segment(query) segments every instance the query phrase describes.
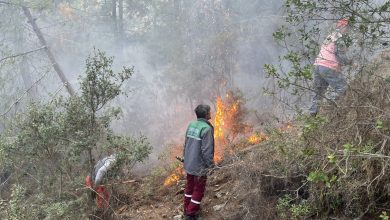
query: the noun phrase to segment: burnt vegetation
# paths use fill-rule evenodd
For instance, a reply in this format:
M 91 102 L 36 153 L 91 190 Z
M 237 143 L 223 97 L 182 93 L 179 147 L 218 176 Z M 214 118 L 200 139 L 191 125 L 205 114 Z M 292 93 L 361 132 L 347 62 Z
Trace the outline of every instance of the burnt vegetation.
M 21 1 L 0 1 L 0 11 L 5 14 L 0 20 L 0 31 L 4 30 L 6 37 L 0 36 L 0 105 L 2 112 L 0 143 L 0 219 L 168 219 L 182 214 L 182 206 L 184 179 L 182 163 L 174 159 L 182 153 L 182 127 L 194 116 L 189 114 L 197 103 L 207 103 L 215 107 L 211 122 L 215 128 L 215 160 L 217 165 L 208 179 L 208 189 L 202 202 L 204 219 L 390 219 L 390 52 L 388 48 L 390 9 L 390 1 L 345 0 L 325 1 L 285 0 L 281 14 L 276 19 L 268 13 L 280 9 L 267 1 L 182 1 L 133 1 L 129 0 L 97 1 L 36 1 Z M 342 70 L 348 81 L 347 93 L 335 101 L 325 96 L 315 117 L 307 115 L 305 111 L 313 91 L 313 63 L 322 41 L 334 27 L 334 22 L 348 17 L 350 29 L 347 39 L 348 55 L 353 62 Z M 85 177 L 93 168 L 95 161 L 109 152 L 116 152 L 118 157 L 117 169 L 107 176 L 109 190 L 112 194 L 109 209 L 103 212 L 96 210 L 96 205 L 89 197 L 90 189 L 85 186 Z M 55 55 L 68 50 L 88 56 L 78 83 L 65 77 L 71 68 L 62 69 Z M 47 36 L 62 29 L 57 27 L 50 32 L 39 26 L 45 23 L 34 17 L 35 12 L 42 17 L 53 12 L 50 18 L 65 18 L 70 22 L 86 16 L 66 28 L 79 30 L 77 34 L 62 33 L 56 38 Z M 132 58 L 145 59 L 140 65 L 147 74 L 137 75 L 137 66 L 119 68 L 114 65 L 114 58 L 97 49 L 90 53 L 94 43 L 118 55 L 120 63 L 130 62 Z M 263 88 L 268 98 L 247 97 L 246 87 L 254 77 L 261 79 L 256 88 Z M 140 164 L 137 176 L 132 172 L 136 164 L 145 161 L 152 152 L 152 143 L 161 148 L 156 154 L 159 160 L 147 170 Z M 57 73 L 61 81 L 60 88 L 53 87 L 49 73 Z M 17 66 L 25 84 L 19 86 L 17 77 L 10 77 Z M 272 22 L 259 26 L 262 9 Z M 280 47 L 271 51 L 271 36 Z M 122 120 L 125 128 L 115 130 L 118 119 Z M 26 20 L 34 32 L 23 32 Z M 265 37 L 262 28 L 275 31 Z M 38 61 L 31 54 L 49 57 Z M 87 46 L 73 43 L 80 38 Z M 249 49 L 260 42 L 263 48 Z M 15 28 L 2 25 L 12 21 Z M 265 62 L 261 77 L 257 72 Z M 272 62 L 271 56 L 278 58 L 280 62 Z M 27 20 L 20 19 L 22 13 Z M 149 138 L 141 134 L 146 131 Z M 31 33 L 38 38 L 31 39 Z M 136 47 L 145 49 L 142 53 Z

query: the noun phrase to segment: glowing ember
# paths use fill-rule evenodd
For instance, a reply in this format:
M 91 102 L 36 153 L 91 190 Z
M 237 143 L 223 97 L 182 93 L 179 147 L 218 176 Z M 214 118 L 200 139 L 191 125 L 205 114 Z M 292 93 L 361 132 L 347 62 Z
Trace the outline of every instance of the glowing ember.
M 250 136 L 248 140 L 250 142 L 248 143 L 255 144 L 256 144 L 260 142 L 260 141 L 257 135 L 254 135 Z
M 218 146 L 217 144 L 214 154 L 214 161 L 217 165 L 218 164 L 222 161 L 223 157 L 223 153 L 222 151 Z
M 281 132 L 285 132 L 290 129 L 294 127 L 293 126 L 292 122 L 289 121 L 289 122 L 283 124 L 277 129 Z
M 251 144 L 257 144 L 265 140 L 268 140 L 269 138 L 268 136 L 263 133 L 257 133 L 259 134 L 254 134 L 252 135 L 248 138 L 248 142 Z
M 165 179 L 164 184 L 165 187 L 170 186 L 176 183 L 180 180 L 180 178 L 183 174 L 184 172 L 182 167 L 177 167 L 172 174 Z

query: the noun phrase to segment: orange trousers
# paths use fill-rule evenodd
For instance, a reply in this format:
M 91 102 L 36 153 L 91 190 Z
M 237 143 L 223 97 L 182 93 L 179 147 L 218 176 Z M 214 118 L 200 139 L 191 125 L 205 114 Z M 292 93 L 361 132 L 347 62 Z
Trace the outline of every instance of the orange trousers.
M 86 178 L 86 186 L 94 189 L 96 191 L 97 195 L 96 200 L 96 204 L 98 209 L 107 209 L 109 206 L 110 193 L 109 192 L 104 185 L 100 185 L 94 188 L 93 186 L 92 188 L 92 183 L 89 174 Z

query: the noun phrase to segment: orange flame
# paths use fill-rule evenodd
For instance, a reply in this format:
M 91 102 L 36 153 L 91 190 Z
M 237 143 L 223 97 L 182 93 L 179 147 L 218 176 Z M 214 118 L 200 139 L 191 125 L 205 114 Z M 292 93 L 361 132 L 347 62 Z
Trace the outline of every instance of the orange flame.
M 181 179 L 179 178 L 183 175 L 183 171 L 184 172 L 182 167 L 177 167 L 170 176 L 169 176 L 165 179 L 164 184 L 165 187 L 170 186 L 176 183 Z
M 215 139 L 222 139 L 224 136 L 222 128 L 223 128 L 224 124 L 224 113 L 223 115 L 224 106 L 221 97 L 217 97 L 217 103 L 215 116 L 214 123 L 214 135 Z
M 269 138 L 266 134 L 262 133 L 257 133 L 259 134 L 255 134 L 251 135 L 248 139 L 248 142 L 251 144 L 257 144 L 265 140 L 268 140 Z
M 214 121 L 214 132 L 215 144 L 214 161 L 215 163 L 219 163 L 222 161 L 223 157 L 223 151 L 222 147 L 225 141 L 224 126 L 225 128 L 225 116 L 226 118 L 225 112 L 225 108 L 226 108 L 221 98 L 221 97 L 218 96 L 216 102 L 216 109 Z
M 216 109 L 215 114 L 212 120 L 214 127 L 215 148 L 214 155 L 214 162 L 218 164 L 222 161 L 226 146 L 228 142 L 229 135 L 233 132 L 233 125 L 238 114 L 240 109 L 240 102 L 234 99 L 234 96 L 230 96 L 229 93 L 226 96 L 226 101 L 224 102 L 220 96 L 217 97 L 216 102 Z M 176 183 L 184 173 L 184 168 L 178 167 L 166 178 L 164 182 L 164 186 L 170 186 Z M 257 136 L 262 140 L 266 137 L 261 136 Z
M 219 164 L 223 158 L 223 154 L 225 150 L 225 147 L 228 141 L 228 136 L 231 135 L 233 122 L 237 116 L 239 109 L 240 102 L 236 101 L 232 103 L 228 101 L 224 102 L 220 96 L 218 96 L 216 102 L 216 110 L 215 115 L 213 120 L 214 124 L 214 128 L 215 148 L 214 161 Z M 226 97 L 227 100 L 232 99 L 228 93 Z

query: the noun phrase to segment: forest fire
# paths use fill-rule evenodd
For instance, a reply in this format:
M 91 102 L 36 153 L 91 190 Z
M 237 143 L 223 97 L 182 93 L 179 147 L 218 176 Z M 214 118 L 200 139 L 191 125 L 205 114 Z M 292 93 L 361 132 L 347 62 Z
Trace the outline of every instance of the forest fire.
M 241 96 L 230 91 L 227 93 L 225 98 L 218 96 L 216 100 L 216 106 L 214 115 L 211 121 L 214 126 L 214 136 L 215 142 L 214 157 L 214 161 L 217 165 L 222 162 L 225 153 L 235 154 L 234 149 L 227 149 L 228 145 L 234 142 L 236 136 L 240 134 L 247 134 L 252 131 L 252 127 L 244 122 L 246 112 L 242 104 L 244 103 Z M 179 181 L 185 173 L 182 166 L 178 166 L 164 181 L 164 186 L 171 186 Z M 269 139 L 269 137 L 264 132 L 258 131 L 246 138 L 248 144 L 253 145 L 258 144 Z M 287 122 L 278 127 L 277 130 L 281 132 L 285 132 L 294 126 L 291 122 Z M 182 145 L 178 145 L 172 147 L 172 158 L 181 154 L 182 150 Z
M 243 114 L 241 103 L 240 101 L 241 97 L 239 96 L 235 96 L 233 92 L 228 92 L 226 96 L 226 100 L 222 100 L 220 96 L 217 97 L 216 102 L 216 107 L 214 116 L 211 120 L 214 126 L 214 137 L 215 141 L 214 158 L 214 162 L 217 164 L 221 163 L 226 149 L 227 144 L 232 142 L 237 134 L 241 132 L 243 133 L 246 132 L 248 125 L 241 122 Z M 172 174 L 167 177 L 164 182 L 164 186 L 170 186 L 176 183 L 181 177 L 184 173 L 182 166 L 175 168 Z M 258 134 L 255 138 L 256 138 L 255 142 L 265 140 L 267 137 L 263 134 Z M 172 153 L 175 154 L 173 157 L 177 156 L 180 151 L 178 149 L 182 147 L 181 145 L 179 146 L 175 146 Z
M 247 134 L 252 131 L 252 127 L 244 122 L 246 112 L 242 105 L 244 103 L 240 94 L 236 94 L 229 90 L 224 99 L 220 96 L 217 97 L 216 102 L 215 112 L 211 120 L 214 126 L 214 136 L 215 142 L 214 157 L 214 161 L 217 165 L 222 162 L 225 153 L 234 154 L 235 149 L 227 149 L 230 143 L 234 143 L 235 137 L 240 134 Z M 165 179 L 164 186 L 170 186 L 178 182 L 185 173 L 183 167 L 179 166 Z M 245 138 L 250 145 L 258 144 L 269 139 L 269 136 L 263 132 L 258 131 Z M 285 132 L 293 127 L 293 125 L 291 121 L 282 124 L 276 129 L 280 132 Z M 182 145 L 178 145 L 172 147 L 172 158 L 181 154 L 182 152 Z
M 238 92 L 228 91 L 224 100 L 219 96 L 217 97 L 216 104 L 216 111 L 213 119 L 214 125 L 215 151 L 214 162 L 219 163 L 223 160 L 223 156 L 226 150 L 226 146 L 234 141 L 234 140 L 239 133 L 244 133 L 248 132 L 250 125 L 243 123 L 245 116 L 246 112 L 242 105 L 244 102 L 241 93 Z

